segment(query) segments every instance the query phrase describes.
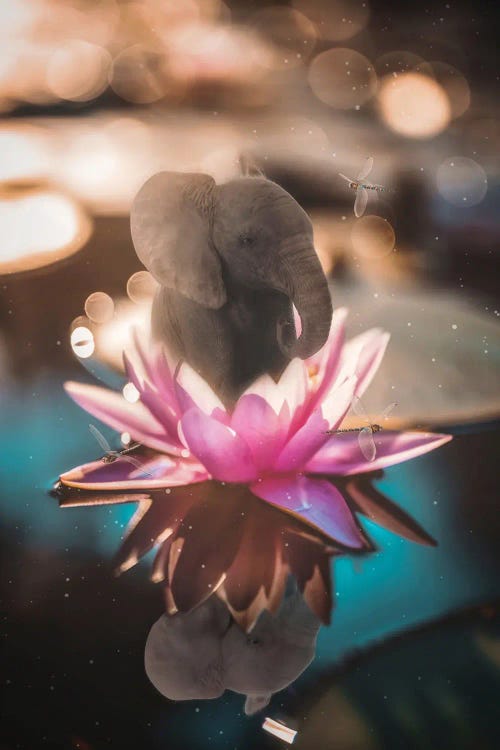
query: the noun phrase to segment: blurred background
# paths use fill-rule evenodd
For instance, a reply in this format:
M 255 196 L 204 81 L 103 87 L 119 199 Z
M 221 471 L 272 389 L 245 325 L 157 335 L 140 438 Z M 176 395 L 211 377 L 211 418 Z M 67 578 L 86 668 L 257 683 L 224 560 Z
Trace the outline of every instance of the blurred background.
M 388 329 L 393 337 L 379 375 L 365 401 L 374 416 L 396 399 L 395 426 L 428 426 L 453 432 L 457 439 L 437 454 L 388 471 L 379 485 L 440 540 L 438 550 L 417 549 L 385 532 L 373 530 L 381 549 L 358 570 L 349 559 L 337 564 L 338 608 L 332 627 L 322 631 L 316 662 L 294 688 L 277 696 L 271 710 L 299 729 L 298 748 L 486 748 L 499 746 L 494 707 L 499 685 L 497 476 L 500 350 L 499 248 L 500 132 L 495 2 L 360 0 L 292 0 L 288 2 L 191 0 L 10 0 L 0 4 L 0 480 L 4 686 L 0 747 L 149 747 L 230 748 L 277 747 L 254 720 L 243 718 L 241 701 L 233 695 L 207 705 L 167 704 L 149 687 L 142 668 L 142 649 L 149 626 L 161 610 L 161 596 L 147 581 L 146 564 L 115 582 L 108 563 L 133 508 L 59 510 L 47 493 L 60 472 L 97 454 L 85 417 L 65 396 L 61 384 L 69 378 L 126 388 L 120 362 L 131 324 L 146 326 L 155 283 L 139 264 L 131 244 L 128 213 L 136 191 L 149 176 L 161 169 L 208 172 L 220 183 L 239 174 L 238 157 L 243 151 L 301 202 L 313 220 L 317 252 L 330 281 L 334 305 L 348 305 L 351 335 L 374 325 Z M 354 194 L 337 173 L 355 177 L 369 155 L 375 157 L 371 179 L 388 190 L 371 196 L 363 218 L 353 217 Z M 371 644 L 408 630 L 407 635 L 374 652 Z

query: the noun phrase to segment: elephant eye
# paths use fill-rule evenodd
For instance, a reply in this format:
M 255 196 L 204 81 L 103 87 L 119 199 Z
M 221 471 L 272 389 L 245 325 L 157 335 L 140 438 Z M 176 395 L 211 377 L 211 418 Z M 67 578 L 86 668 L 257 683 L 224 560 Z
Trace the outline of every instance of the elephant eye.
M 254 243 L 255 238 L 250 234 L 245 233 L 245 234 L 240 235 L 240 242 L 245 245 L 250 245 Z
M 251 645 L 260 645 L 261 643 L 261 642 L 258 638 L 254 637 L 248 637 L 247 639 L 247 643 Z

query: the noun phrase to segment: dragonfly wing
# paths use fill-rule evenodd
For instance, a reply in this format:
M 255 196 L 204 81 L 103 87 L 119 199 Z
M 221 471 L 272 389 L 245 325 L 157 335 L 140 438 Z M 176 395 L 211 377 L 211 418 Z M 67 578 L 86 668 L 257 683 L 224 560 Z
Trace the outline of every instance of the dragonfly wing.
M 381 415 L 382 419 L 387 419 L 389 415 L 397 405 L 397 402 L 393 402 L 387 406 L 384 410 Z
M 375 459 L 376 451 L 375 441 L 374 443 L 372 428 L 368 427 L 364 427 L 359 433 L 358 437 L 358 441 L 361 452 L 366 460 L 370 462 Z
M 126 455 L 121 455 L 121 458 L 134 466 L 142 471 L 143 474 L 147 476 L 151 476 L 151 474 L 144 469 L 140 461 L 130 456 Z
M 343 179 L 350 183 L 355 181 L 343 174 L 342 173 L 338 173 Z
M 354 206 L 354 213 L 357 218 L 361 217 L 364 213 L 367 205 L 368 197 L 368 192 L 364 188 L 360 186 L 356 192 L 356 198 Z
M 97 441 L 103 450 L 107 453 L 111 452 L 111 448 L 109 444 L 105 438 L 99 430 L 93 425 L 89 423 L 89 429 L 91 433 Z
M 369 419 L 365 408 L 360 398 L 355 395 L 352 400 L 351 407 L 354 413 L 358 416 L 364 419 L 364 421 L 369 422 Z
M 373 157 L 368 157 L 363 167 L 359 173 L 357 178 L 358 180 L 362 180 L 366 178 L 371 171 L 373 167 L 374 161 Z

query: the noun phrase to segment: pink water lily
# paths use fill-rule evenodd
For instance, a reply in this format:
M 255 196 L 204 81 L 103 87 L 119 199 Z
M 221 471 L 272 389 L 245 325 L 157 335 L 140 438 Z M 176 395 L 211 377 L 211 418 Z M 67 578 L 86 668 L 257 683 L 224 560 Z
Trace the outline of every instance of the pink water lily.
M 346 479 L 382 469 L 433 450 L 451 439 L 448 435 L 385 430 L 374 435 L 377 452 L 374 462 L 367 462 L 360 451 L 357 433 L 327 434 L 340 428 L 355 395 L 362 396 L 378 369 L 390 336 L 377 328 L 366 332 L 345 343 L 345 309 L 334 312 L 329 339 L 321 351 L 306 361 L 292 360 L 276 383 L 269 375 L 263 375 L 250 385 L 229 410 L 207 384 L 187 363 L 171 363 L 162 348 L 150 347 L 146 352 L 137 336 L 134 349 L 123 356 L 127 378 L 136 388 L 140 399 L 131 404 L 120 394 L 100 387 L 70 382 L 64 384 L 69 395 L 85 410 L 119 432 L 126 432 L 143 447 L 135 454 L 142 462 L 141 469 L 127 462 L 124 457 L 107 464 L 99 460 L 75 468 L 59 477 L 63 486 L 84 492 L 98 492 L 119 495 L 120 491 L 139 501 L 163 490 L 162 504 L 171 512 L 154 531 L 147 531 L 153 542 L 175 540 L 185 512 L 175 510 L 176 488 L 214 485 L 244 489 L 245 494 L 283 513 L 284 525 L 290 523 L 337 549 L 360 550 L 367 547 L 368 540 L 354 513 L 363 511 L 391 528 L 392 514 L 374 501 L 365 509 L 359 495 L 344 488 L 356 485 Z M 417 533 L 399 517 L 392 524 L 393 530 L 420 541 L 429 541 L 424 532 Z M 121 560 L 122 569 L 129 567 L 140 557 L 137 547 L 129 549 L 129 557 Z M 171 568 L 181 565 L 183 548 L 172 563 Z M 225 563 L 227 571 L 236 556 L 237 548 Z M 141 522 L 141 518 L 135 518 L 129 536 Z M 211 584 L 222 586 L 223 580 Z

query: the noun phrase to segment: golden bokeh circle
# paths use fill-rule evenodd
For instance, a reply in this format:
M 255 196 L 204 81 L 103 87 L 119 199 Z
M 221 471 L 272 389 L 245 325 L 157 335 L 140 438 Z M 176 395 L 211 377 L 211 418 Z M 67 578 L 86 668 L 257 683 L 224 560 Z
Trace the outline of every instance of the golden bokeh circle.
M 377 215 L 365 215 L 353 223 L 351 231 L 351 240 L 354 253 L 366 259 L 375 260 L 382 258 L 390 254 L 394 250 L 395 244 L 395 232 L 390 222 Z
M 358 108 L 375 94 L 377 87 L 377 77 L 373 65 L 365 56 L 355 50 L 347 48 L 334 48 L 321 53 L 314 58 L 309 69 L 309 83 L 316 97 L 329 106 L 340 109 L 347 109 Z

